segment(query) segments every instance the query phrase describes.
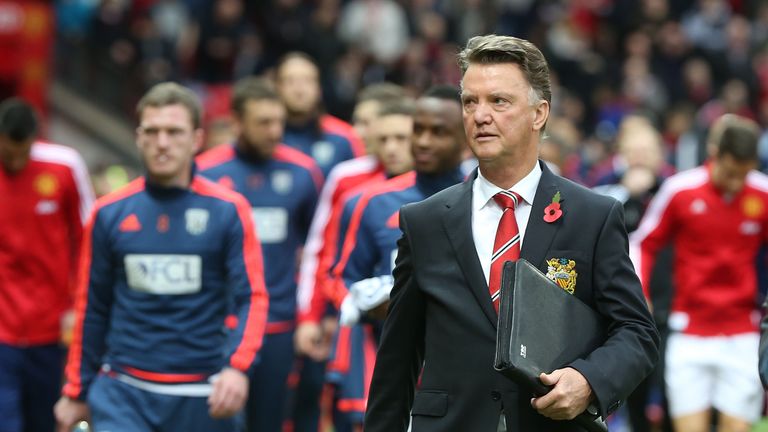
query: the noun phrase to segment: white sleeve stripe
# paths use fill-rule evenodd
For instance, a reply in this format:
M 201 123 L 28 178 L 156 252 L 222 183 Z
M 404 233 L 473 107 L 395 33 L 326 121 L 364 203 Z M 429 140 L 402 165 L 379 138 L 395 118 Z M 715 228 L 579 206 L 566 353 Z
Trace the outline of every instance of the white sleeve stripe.
M 753 170 L 748 174 L 747 179 L 747 184 L 750 186 L 763 192 L 768 192 L 768 175 L 758 171 Z
M 65 146 L 40 142 L 38 142 L 33 145 L 31 153 L 31 158 L 38 161 L 61 164 L 69 168 L 71 172 L 78 191 L 81 221 L 84 225 L 88 217 L 94 201 L 94 193 L 90 182 L 90 178 L 85 163 L 80 155 L 73 149 Z
M 668 178 L 662 185 L 659 191 L 654 197 L 651 202 L 641 221 L 640 225 L 632 235 L 632 241 L 638 243 L 642 242 L 660 223 L 663 214 L 673 197 L 682 191 L 692 189 L 699 187 L 708 181 L 709 177 L 706 167 L 700 167 L 679 173 Z
M 322 234 L 330 216 L 330 204 L 331 198 L 338 185 L 338 178 L 330 176 L 324 186 L 313 217 L 303 251 L 297 291 L 297 303 L 299 311 L 303 312 L 309 309 L 310 304 L 314 291 L 315 275 L 318 265 L 317 255 L 322 247 Z

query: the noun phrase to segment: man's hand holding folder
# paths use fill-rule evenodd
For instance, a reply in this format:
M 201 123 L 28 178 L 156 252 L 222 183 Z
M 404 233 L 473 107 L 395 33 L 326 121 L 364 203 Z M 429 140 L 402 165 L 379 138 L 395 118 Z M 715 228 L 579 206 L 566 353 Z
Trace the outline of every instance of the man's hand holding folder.
M 531 404 L 541 415 L 557 420 L 571 420 L 586 410 L 593 397 L 590 385 L 581 373 L 572 368 L 567 367 L 562 369 L 558 369 L 549 374 L 541 373 L 538 377 L 543 384 L 552 388 L 546 395 L 531 399 Z
M 594 397 L 589 383 L 579 371 L 567 366 L 573 361 L 588 355 L 605 340 L 605 331 L 600 315 L 580 300 L 562 289 L 526 260 L 522 259 L 505 263 L 502 276 L 495 369 L 519 384 L 530 389 L 535 397 L 531 399 L 531 405 L 542 415 L 555 420 L 571 420 L 591 432 L 606 431 L 606 427 L 592 404 Z

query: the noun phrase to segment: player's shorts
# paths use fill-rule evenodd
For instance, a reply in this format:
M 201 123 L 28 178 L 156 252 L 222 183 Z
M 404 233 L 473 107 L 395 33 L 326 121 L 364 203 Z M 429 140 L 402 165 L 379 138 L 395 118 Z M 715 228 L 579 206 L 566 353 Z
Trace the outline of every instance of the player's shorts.
M 749 333 L 730 336 L 696 336 L 673 332 L 668 338 L 666 352 L 665 379 L 670 412 L 673 418 L 704 411 L 711 407 L 727 415 L 753 423 L 759 419 L 762 408 L 763 391 L 758 374 L 757 364 L 759 340 L 759 333 Z
M 285 332 L 265 334 L 262 347 L 258 355 L 258 359 L 250 372 L 250 387 L 248 400 L 246 406 L 247 431 L 266 432 L 281 431 L 285 420 L 287 416 L 288 378 L 294 363 L 293 330 Z
M 199 384 L 159 385 L 123 376 L 114 376 L 107 374 L 101 374 L 96 377 L 89 390 L 87 398 L 92 420 L 91 429 L 96 432 L 144 432 L 148 431 L 169 432 L 183 431 L 188 432 L 236 432 L 241 430 L 242 420 L 240 415 L 223 419 L 214 419 L 209 416 L 206 392 L 210 393 L 210 384 Z M 195 396 L 178 395 L 173 393 L 200 393 Z
M 63 349 L 57 344 L 29 347 L 18 347 L 0 343 L 0 432 L 51 432 L 55 427 L 55 420 L 53 414 L 53 407 L 60 394 L 60 385 L 62 374 Z

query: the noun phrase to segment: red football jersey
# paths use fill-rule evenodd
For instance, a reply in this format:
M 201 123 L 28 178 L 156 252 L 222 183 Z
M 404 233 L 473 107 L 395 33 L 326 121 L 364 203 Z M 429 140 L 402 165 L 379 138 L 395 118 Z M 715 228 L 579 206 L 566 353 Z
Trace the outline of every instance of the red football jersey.
M 78 153 L 71 148 L 47 143 L 34 143 L 31 150 L 31 159 L 24 169 L 12 176 L 0 167 L 0 342 L 20 346 L 54 343 L 60 339 L 60 322 L 62 314 L 71 307 L 77 256 L 83 225 L 88 215 L 94 198 L 86 167 Z
M 756 297 L 757 293 L 756 258 L 759 248 L 768 241 L 768 176 L 755 171 L 748 175 L 745 187 L 736 195 L 727 198 L 712 184 L 710 166 L 703 166 L 669 177 L 652 201 L 640 225 L 631 238 L 631 254 L 647 297 L 651 273 L 656 254 L 664 245 L 671 241 L 674 247 L 674 294 L 669 324 L 671 329 L 699 336 L 728 335 L 757 331 Z

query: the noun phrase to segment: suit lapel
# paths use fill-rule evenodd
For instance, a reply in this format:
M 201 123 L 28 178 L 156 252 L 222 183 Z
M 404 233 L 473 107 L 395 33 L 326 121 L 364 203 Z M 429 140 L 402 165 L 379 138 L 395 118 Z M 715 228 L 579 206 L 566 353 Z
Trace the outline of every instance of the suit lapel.
M 544 210 L 552 201 L 553 196 L 558 192 L 558 187 L 556 183 L 556 176 L 547 168 L 546 164 L 541 163 L 542 171 L 542 175 L 537 190 L 529 218 L 521 251 L 521 257 L 538 267 L 545 257 L 546 252 L 549 248 L 555 235 L 561 224 L 560 220 L 552 223 L 548 223 L 543 220 Z M 561 204 L 564 202 L 566 197 L 561 194 Z M 563 206 L 563 213 L 562 218 L 566 216 L 565 206 Z
M 489 289 L 478 258 L 473 238 L 471 220 L 472 186 L 477 174 L 476 170 L 446 202 L 446 210 L 443 220 L 445 230 L 456 255 L 458 263 L 469 282 L 471 291 L 480 305 L 484 313 L 495 329 L 497 325 L 497 316 L 490 298 Z

